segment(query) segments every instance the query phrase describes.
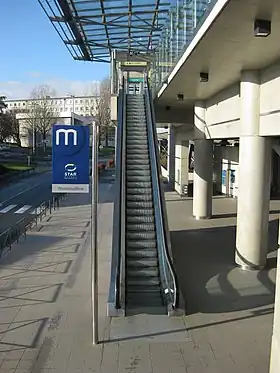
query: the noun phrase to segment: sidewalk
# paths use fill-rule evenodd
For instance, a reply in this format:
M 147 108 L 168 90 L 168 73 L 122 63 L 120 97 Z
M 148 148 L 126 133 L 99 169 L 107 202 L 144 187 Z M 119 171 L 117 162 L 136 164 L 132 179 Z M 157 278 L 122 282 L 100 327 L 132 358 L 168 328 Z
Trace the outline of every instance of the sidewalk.
M 99 224 L 99 322 L 101 343 L 97 346 L 92 345 L 91 303 L 90 246 L 89 232 L 90 212 L 87 197 L 71 195 L 63 202 L 62 207 L 40 225 L 37 230 L 29 233 L 26 241 L 14 246 L 12 251 L 0 264 L 0 373 L 115 373 L 257 373 L 267 373 L 267 356 L 272 315 L 270 297 L 264 301 L 267 306 L 259 309 L 259 317 L 254 319 L 245 317 L 237 307 L 235 311 L 236 322 L 221 310 L 214 313 L 192 309 L 193 313 L 184 319 L 189 329 L 182 327 L 182 319 L 176 319 L 171 322 L 178 326 L 167 330 L 166 325 L 171 325 L 165 316 L 166 323 L 157 315 L 136 315 L 121 319 L 108 319 L 106 315 L 106 306 L 110 271 L 113 198 L 113 185 L 109 183 L 100 183 Z M 203 247 L 192 247 L 194 241 L 182 241 L 173 235 L 172 240 L 174 244 L 177 261 L 181 258 L 180 281 L 189 280 L 188 287 L 199 291 L 196 281 L 200 286 L 202 274 L 197 267 L 183 279 L 182 268 L 190 269 L 186 249 L 198 250 L 201 255 Z M 189 212 L 185 205 L 172 201 L 167 202 L 171 228 L 174 232 L 183 230 L 186 223 L 191 224 L 188 218 L 178 219 Z M 202 291 L 196 295 L 196 306 L 207 305 Z M 154 324 L 161 323 L 161 331 L 153 332 Z M 245 293 L 249 291 L 243 278 L 242 286 Z M 210 287 L 215 294 L 216 284 L 210 281 Z M 212 304 L 221 299 L 213 297 L 211 299 Z M 189 297 L 189 302 L 194 307 L 193 300 Z M 223 288 L 223 293 L 227 292 L 228 288 Z M 254 342 L 254 338 L 264 338 Z M 207 267 L 201 266 L 201 272 Z M 230 201 L 225 207 L 229 209 Z

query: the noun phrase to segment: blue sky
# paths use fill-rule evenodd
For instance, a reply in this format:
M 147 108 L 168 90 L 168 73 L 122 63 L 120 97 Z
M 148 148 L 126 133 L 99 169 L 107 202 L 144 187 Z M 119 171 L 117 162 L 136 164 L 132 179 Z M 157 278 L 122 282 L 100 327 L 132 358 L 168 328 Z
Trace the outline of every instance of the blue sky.
M 109 74 L 109 64 L 105 64 L 92 62 L 82 62 L 73 60 L 68 51 L 40 6 L 38 0 L 1 0 L 0 23 L 1 47 L 0 70 L 0 95 L 5 95 L 9 98 L 20 98 L 29 97 L 32 89 L 39 84 L 50 84 L 56 91 L 58 95 L 70 93 L 73 94 L 85 94 L 90 93 L 91 87 L 94 83 Z

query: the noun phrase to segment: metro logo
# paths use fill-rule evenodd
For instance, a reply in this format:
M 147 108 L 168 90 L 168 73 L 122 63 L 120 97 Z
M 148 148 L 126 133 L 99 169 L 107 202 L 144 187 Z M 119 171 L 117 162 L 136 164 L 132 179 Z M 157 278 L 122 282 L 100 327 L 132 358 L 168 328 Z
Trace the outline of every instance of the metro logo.
M 60 134 L 64 134 L 64 145 L 67 146 L 69 145 L 69 134 L 73 134 L 73 145 L 76 146 L 77 146 L 78 140 L 78 135 L 76 130 L 74 129 L 58 129 L 56 132 L 56 145 L 59 145 L 60 143 Z

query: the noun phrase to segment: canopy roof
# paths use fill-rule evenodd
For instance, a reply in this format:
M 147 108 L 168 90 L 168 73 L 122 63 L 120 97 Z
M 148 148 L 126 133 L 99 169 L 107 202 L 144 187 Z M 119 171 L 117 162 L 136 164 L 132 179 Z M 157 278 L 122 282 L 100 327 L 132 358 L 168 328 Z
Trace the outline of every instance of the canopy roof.
M 71 54 L 75 60 L 109 62 L 112 50 L 120 50 L 127 51 L 132 54 L 150 53 L 156 49 L 160 40 L 161 31 L 173 0 L 38 0 L 50 20 Z

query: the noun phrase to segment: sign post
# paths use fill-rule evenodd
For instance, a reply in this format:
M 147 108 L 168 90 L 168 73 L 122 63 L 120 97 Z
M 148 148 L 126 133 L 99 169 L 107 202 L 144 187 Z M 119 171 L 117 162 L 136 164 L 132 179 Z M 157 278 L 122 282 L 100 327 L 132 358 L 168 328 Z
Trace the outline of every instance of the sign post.
M 90 134 L 88 126 L 84 126 L 54 125 L 52 134 L 53 144 L 53 162 L 52 166 L 53 172 L 52 193 L 89 193 L 89 150 Z M 92 140 L 91 187 L 91 277 L 92 299 L 92 311 L 93 317 L 92 321 L 93 335 L 93 344 L 98 344 L 98 268 L 97 235 L 97 221 L 98 199 L 98 127 L 93 121 L 92 130 Z
M 92 237 L 91 241 L 92 283 L 92 311 L 93 317 L 92 322 L 93 340 L 93 344 L 98 344 L 98 255 L 97 234 L 98 196 L 98 127 L 95 122 L 93 122 L 92 129 L 92 170 L 91 174 L 92 182 L 92 191 L 91 214 L 91 227 Z
M 53 141 L 52 150 L 53 154 L 52 161 L 52 169 L 53 173 L 52 190 L 53 193 L 89 193 L 89 127 L 85 126 L 53 125 L 52 137 Z

